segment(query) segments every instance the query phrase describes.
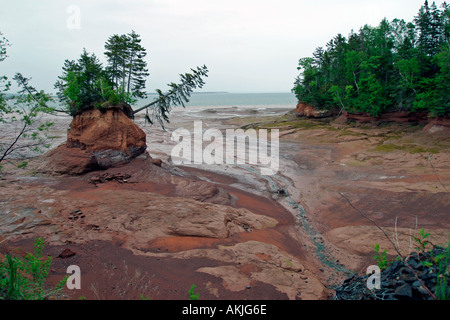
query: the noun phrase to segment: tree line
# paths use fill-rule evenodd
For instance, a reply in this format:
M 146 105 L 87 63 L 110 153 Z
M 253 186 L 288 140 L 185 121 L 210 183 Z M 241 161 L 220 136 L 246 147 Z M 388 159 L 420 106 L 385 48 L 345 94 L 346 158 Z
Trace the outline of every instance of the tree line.
M 328 42 L 325 49 L 321 46 L 314 51 L 313 56 L 300 59 L 298 68 L 301 72 L 297 78 L 292 89 L 299 101 L 309 104 L 317 108 L 339 112 L 345 110 L 350 113 L 364 112 L 376 117 L 385 112 L 396 111 L 426 112 L 431 116 L 450 116 L 450 6 L 445 2 L 438 8 L 434 2 L 430 5 L 426 0 L 411 23 L 397 18 L 390 22 L 384 18 L 377 27 L 366 25 L 356 33 L 352 31 L 347 38 L 339 34 Z

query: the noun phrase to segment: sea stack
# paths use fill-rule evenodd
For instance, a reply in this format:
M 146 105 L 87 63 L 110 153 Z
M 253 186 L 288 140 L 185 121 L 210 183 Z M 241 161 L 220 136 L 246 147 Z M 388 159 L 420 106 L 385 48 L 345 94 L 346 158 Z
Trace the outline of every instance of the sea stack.
M 146 133 L 141 129 L 130 119 L 130 114 L 132 117 L 131 107 L 124 104 L 113 105 L 100 109 L 91 109 L 85 110 L 75 115 L 70 125 L 66 142 L 45 155 L 44 161 L 39 168 L 40 172 L 74 175 L 86 173 L 90 171 L 109 168 L 126 163 L 145 152 L 147 147 L 146 142 Z

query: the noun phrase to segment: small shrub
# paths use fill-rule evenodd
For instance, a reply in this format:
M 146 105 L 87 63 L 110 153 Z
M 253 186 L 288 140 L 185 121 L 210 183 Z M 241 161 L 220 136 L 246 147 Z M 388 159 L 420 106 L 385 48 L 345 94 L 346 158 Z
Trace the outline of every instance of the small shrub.
M 25 258 L 8 255 L 5 256 L 5 261 L 0 262 L 0 299 L 17 300 L 43 300 L 53 296 L 59 295 L 66 281 L 66 276 L 55 288 L 47 289 L 45 285 L 52 260 L 52 257 L 43 258 L 43 249 L 45 245 L 43 238 L 37 238 L 34 244 L 34 253 L 28 253 Z
M 198 293 L 194 293 L 194 289 L 195 290 L 197 286 L 193 284 L 190 289 L 189 292 L 189 300 L 197 300 L 199 299 L 199 295 Z
M 387 250 L 384 250 L 384 251 L 380 253 L 380 248 L 379 244 L 376 244 L 374 248 L 374 250 L 376 254 L 374 257 L 378 264 L 378 267 L 382 270 L 388 267 L 390 263 L 387 258 Z
M 423 227 L 419 232 L 420 237 L 413 237 L 415 242 L 417 243 L 416 250 L 420 251 L 421 252 L 425 252 L 426 249 L 430 242 L 426 240 L 430 235 L 430 233 L 425 233 L 425 231 Z

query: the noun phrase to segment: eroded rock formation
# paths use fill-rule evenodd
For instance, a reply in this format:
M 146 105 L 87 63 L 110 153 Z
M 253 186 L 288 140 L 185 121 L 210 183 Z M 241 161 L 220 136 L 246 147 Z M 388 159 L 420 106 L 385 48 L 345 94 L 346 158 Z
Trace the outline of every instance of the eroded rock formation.
M 97 109 L 86 110 L 76 115 L 71 122 L 66 143 L 61 145 L 47 154 L 44 162 L 39 168 L 39 172 L 75 175 L 82 174 L 90 171 L 109 168 L 126 163 L 145 152 L 147 147 L 146 142 L 146 133 L 136 125 L 130 118 L 129 108 L 125 108 L 122 106 L 113 107 L 109 107 L 101 110 Z
M 313 106 L 300 102 L 299 102 L 296 108 L 296 113 L 297 111 L 298 116 L 302 117 L 313 118 L 324 118 L 332 116 L 334 114 L 330 111 L 326 110 L 319 110 Z
M 424 130 L 429 133 L 450 133 L 450 117 L 435 117 L 425 112 L 396 111 L 390 112 L 386 112 L 378 116 L 373 116 L 367 113 L 359 112 L 351 113 L 344 110 L 337 115 L 331 111 L 318 109 L 311 105 L 299 101 L 295 111 L 298 117 L 302 117 L 314 119 L 329 118 L 329 117 L 338 116 L 334 121 L 337 124 L 344 124 L 352 121 L 356 121 L 360 123 L 368 123 L 376 125 L 383 123 L 405 123 L 425 125 Z

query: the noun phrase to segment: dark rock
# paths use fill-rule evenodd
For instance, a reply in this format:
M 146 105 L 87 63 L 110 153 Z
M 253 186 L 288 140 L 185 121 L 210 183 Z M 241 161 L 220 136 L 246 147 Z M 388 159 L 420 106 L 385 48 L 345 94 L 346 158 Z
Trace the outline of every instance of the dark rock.
M 400 275 L 400 279 L 407 282 L 411 283 L 415 281 L 416 279 L 413 273 L 409 268 L 405 267 L 404 267 L 399 270 Z
M 431 299 L 431 298 L 426 289 L 421 286 L 418 288 L 418 292 L 422 295 L 422 299 L 424 300 L 428 300 Z
M 57 257 L 64 259 L 71 257 L 77 254 L 71 250 L 67 248 L 68 249 L 63 250 L 63 252 L 61 252 L 61 254 Z
M 435 256 L 446 254 L 445 249 L 441 247 L 435 246 L 432 251 L 416 253 L 413 253 L 405 259 L 406 263 L 401 260 L 395 261 L 381 272 L 381 290 L 368 291 L 366 284 L 369 275 L 362 277 L 355 275 L 343 281 L 341 286 L 336 289 L 336 293 L 335 300 L 371 300 L 375 299 L 386 300 L 433 300 L 431 293 L 434 293 L 439 272 L 439 268 L 446 268 L 435 264 Z M 421 263 L 426 261 L 428 264 Z
M 386 288 L 391 288 L 389 289 L 395 288 L 395 284 L 394 282 L 389 280 L 386 280 L 381 282 L 381 287 Z
M 436 276 L 432 274 L 431 274 L 429 269 L 425 270 L 421 275 L 421 279 L 425 281 L 429 281 Z
M 412 297 L 412 289 L 410 285 L 405 283 L 406 284 L 404 284 L 396 289 L 394 293 L 394 297 L 400 300 L 401 299 L 411 299 Z
M 409 265 L 410 266 L 414 269 L 418 269 L 422 267 L 422 264 L 420 262 L 413 258 L 412 258 L 407 261 Z
M 395 260 L 390 266 L 389 270 L 395 270 L 399 268 L 403 265 L 402 261 L 398 260 Z
M 160 159 L 152 159 L 152 163 L 157 166 L 160 167 L 162 166 L 163 161 Z

